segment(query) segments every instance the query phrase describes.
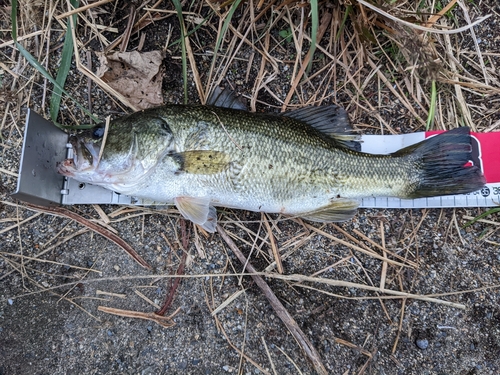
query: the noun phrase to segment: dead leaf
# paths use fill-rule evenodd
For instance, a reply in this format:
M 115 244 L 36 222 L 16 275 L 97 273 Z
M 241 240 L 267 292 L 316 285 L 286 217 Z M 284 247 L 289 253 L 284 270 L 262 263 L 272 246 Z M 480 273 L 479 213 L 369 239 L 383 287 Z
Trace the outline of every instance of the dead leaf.
M 129 99 L 130 103 L 134 105 L 139 109 L 144 109 L 157 106 L 163 104 L 162 86 L 163 72 L 161 68 L 163 57 L 163 53 L 159 51 L 154 51 L 141 53 L 137 51 L 131 52 L 116 52 L 109 55 L 100 54 L 99 58 L 101 66 L 98 69 L 96 74 L 111 87 L 122 94 Z

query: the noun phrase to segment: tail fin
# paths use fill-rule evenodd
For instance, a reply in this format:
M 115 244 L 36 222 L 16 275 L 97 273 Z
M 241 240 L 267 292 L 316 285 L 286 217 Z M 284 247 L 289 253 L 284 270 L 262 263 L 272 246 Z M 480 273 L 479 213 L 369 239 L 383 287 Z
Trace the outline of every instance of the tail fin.
M 466 165 L 472 160 L 471 149 L 471 140 L 469 127 L 462 127 L 445 132 L 421 142 L 398 151 L 392 156 L 407 157 L 411 159 L 416 169 L 420 171 L 417 182 L 413 185 L 414 189 L 408 194 L 407 198 L 414 198 L 456 194 L 469 193 L 478 190 L 484 186 L 485 179 L 479 167 Z

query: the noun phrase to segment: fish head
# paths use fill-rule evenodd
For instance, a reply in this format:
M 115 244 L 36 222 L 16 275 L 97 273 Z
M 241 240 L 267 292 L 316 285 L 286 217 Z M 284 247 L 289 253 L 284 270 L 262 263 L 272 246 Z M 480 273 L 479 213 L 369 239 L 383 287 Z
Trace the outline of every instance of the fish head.
M 58 165 L 58 173 L 73 178 L 78 181 L 99 185 L 122 192 L 144 180 L 167 154 L 174 152 L 175 148 L 175 142 L 174 135 L 166 120 L 154 112 L 139 112 L 111 121 L 107 129 L 103 124 L 71 136 L 69 140 L 73 150 L 73 157 L 67 159 Z

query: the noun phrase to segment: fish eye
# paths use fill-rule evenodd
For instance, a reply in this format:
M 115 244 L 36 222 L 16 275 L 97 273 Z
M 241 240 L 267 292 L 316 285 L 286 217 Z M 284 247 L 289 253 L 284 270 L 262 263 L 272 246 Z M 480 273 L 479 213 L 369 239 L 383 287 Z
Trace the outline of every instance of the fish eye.
M 105 128 L 102 126 L 98 126 L 93 129 L 92 130 L 92 135 L 93 139 L 100 139 L 104 136 Z

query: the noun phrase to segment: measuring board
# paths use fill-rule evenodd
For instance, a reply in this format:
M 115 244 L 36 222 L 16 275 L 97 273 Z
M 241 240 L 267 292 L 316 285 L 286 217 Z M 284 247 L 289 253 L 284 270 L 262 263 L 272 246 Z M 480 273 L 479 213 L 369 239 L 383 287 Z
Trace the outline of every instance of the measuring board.
M 68 134 L 58 128 L 30 109 L 27 116 L 17 189 L 13 197 L 27 202 L 41 205 L 80 204 L 122 204 L 147 205 L 152 203 L 138 198 L 118 194 L 98 186 L 82 183 L 58 174 L 56 170 L 56 165 L 71 156 L 72 149 L 68 147 Z M 455 207 L 490 207 L 497 206 L 500 200 L 500 131 L 489 133 L 472 133 L 472 164 L 480 166 L 488 184 L 481 190 L 473 193 L 414 199 L 410 200 L 386 197 L 366 198 L 361 199 L 360 207 L 369 208 L 432 208 Z M 403 135 L 366 135 L 361 137 L 361 151 L 374 154 L 388 154 L 421 141 L 440 132 L 421 132 Z

